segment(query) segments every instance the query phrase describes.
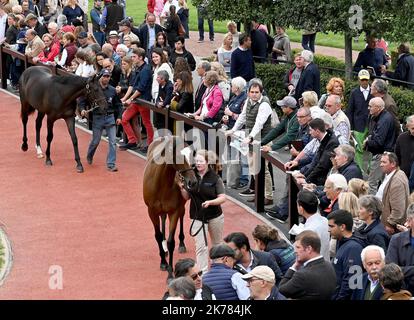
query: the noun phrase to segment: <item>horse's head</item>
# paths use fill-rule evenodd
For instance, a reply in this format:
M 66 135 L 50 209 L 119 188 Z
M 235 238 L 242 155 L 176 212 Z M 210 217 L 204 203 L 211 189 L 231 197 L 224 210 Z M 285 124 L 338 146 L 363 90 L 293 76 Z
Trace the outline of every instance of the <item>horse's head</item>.
M 94 75 L 90 77 L 89 77 L 85 88 L 86 90 L 86 96 L 92 108 L 99 107 L 102 111 L 106 111 L 108 107 L 108 103 L 103 91 L 102 86 L 100 85 L 98 76 Z

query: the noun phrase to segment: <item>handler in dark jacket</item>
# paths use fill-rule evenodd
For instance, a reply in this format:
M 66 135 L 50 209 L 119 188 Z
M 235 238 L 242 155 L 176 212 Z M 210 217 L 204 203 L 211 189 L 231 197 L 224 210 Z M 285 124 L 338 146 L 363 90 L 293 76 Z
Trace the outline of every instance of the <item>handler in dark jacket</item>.
M 329 231 L 333 239 L 337 239 L 336 256 L 332 262 L 336 275 L 336 290 L 332 297 L 333 300 L 350 300 L 352 292 L 349 286 L 350 278 L 355 271 L 350 267 L 357 266 L 362 268 L 361 252 L 365 245 L 364 241 L 352 234 L 353 220 L 352 214 L 345 210 L 336 210 L 328 215 L 328 221 Z
M 414 89 L 414 58 L 410 53 L 410 48 L 408 43 L 402 43 L 398 48 L 398 52 L 399 54 L 396 66 L 395 72 L 386 71 L 386 76 L 394 79 L 413 83 L 409 85 L 407 84 L 400 84 L 397 82 L 395 82 L 395 85 L 400 85 L 406 87 L 410 89 Z
M 87 163 L 92 164 L 95 152 L 100 142 L 102 133 L 105 128 L 108 136 L 108 144 L 107 167 L 108 171 L 114 172 L 118 171 L 116 164 L 116 129 L 115 125 L 121 124 L 122 104 L 116 92 L 115 88 L 109 85 L 109 83 L 111 76 L 111 72 L 107 69 L 103 69 L 99 81 L 102 88 L 108 104 L 108 108 L 104 113 L 99 109 L 95 109 L 93 112 L 92 128 L 93 136 L 88 148 L 87 157 Z M 80 100 L 79 107 L 82 116 L 86 116 L 86 104 L 84 100 Z M 115 119 L 114 114 L 117 114 L 119 118 Z
M 405 282 L 407 290 L 414 294 L 414 204 L 410 204 L 407 209 L 407 220 L 406 225 L 410 228 L 406 231 L 402 232 L 396 234 L 392 236 L 387 253 L 386 258 L 386 263 L 395 263 L 400 266 L 404 274 Z M 399 230 L 404 230 L 403 226 L 399 226 Z
M 335 290 L 336 280 L 336 275 L 331 263 L 326 261 L 320 253 L 321 241 L 317 233 L 313 231 L 307 230 L 299 234 L 296 238 L 295 245 L 296 261 L 294 265 L 288 269 L 281 282 L 280 287 L 280 292 L 288 298 L 304 300 L 330 300 Z

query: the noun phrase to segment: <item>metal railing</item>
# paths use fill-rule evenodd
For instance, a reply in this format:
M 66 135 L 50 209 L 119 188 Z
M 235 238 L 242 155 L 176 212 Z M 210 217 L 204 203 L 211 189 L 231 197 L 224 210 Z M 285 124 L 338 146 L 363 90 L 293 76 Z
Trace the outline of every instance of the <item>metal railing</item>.
M 165 120 L 165 128 L 173 132 L 173 128 L 170 127 L 171 123 L 170 119 L 181 121 L 190 126 L 206 132 L 210 129 L 216 129 L 211 125 L 188 117 L 178 112 L 170 110 L 169 108 L 159 108 L 155 106 L 155 104 L 141 99 L 137 99 L 138 104 L 147 108 L 156 113 L 163 115 Z M 260 170 L 255 176 L 255 187 L 256 193 L 255 202 L 256 212 L 260 213 L 264 213 L 265 187 L 265 163 L 268 161 L 283 172 L 285 172 L 284 163 L 275 157 L 265 152 L 261 152 L 261 163 Z M 70 73 L 57 66 L 39 63 L 33 63 L 32 59 L 19 52 L 4 47 L 0 47 L 0 65 L 1 87 L 7 90 L 6 57 L 11 56 L 19 59 L 23 61 L 25 69 L 33 65 L 42 65 L 50 68 L 53 74 L 58 75 L 64 75 Z M 290 226 L 298 222 L 298 215 L 296 201 L 297 193 L 300 187 L 296 185 L 295 180 L 289 175 L 288 184 L 287 186 L 289 190 L 289 218 Z

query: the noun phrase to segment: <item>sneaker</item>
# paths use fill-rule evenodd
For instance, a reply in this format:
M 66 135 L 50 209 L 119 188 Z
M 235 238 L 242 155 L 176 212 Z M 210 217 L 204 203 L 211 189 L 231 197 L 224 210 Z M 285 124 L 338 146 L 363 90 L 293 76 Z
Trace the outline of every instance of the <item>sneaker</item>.
M 230 187 L 230 188 L 235 189 L 245 189 L 247 187 L 247 183 L 238 183 L 236 184 L 235 184 L 231 186 Z
M 200 43 L 204 42 L 204 39 L 201 39 L 201 38 L 196 42 Z
M 283 224 L 287 222 L 287 217 L 285 217 L 281 215 L 278 213 L 274 213 L 267 210 L 265 212 L 268 217 L 272 219 L 274 219 Z
M 119 169 L 115 166 L 111 167 L 108 167 L 107 170 L 111 172 L 117 172 L 118 170 Z
M 245 191 L 239 193 L 240 196 L 247 197 L 253 196 L 255 195 L 255 191 L 250 189 L 246 189 Z
M 132 149 L 137 148 L 137 144 L 135 143 L 126 143 L 128 144 L 121 145 L 120 144 L 119 149 L 123 151 L 127 149 Z
M 143 153 L 147 153 L 148 149 L 148 146 L 145 146 L 139 149 L 139 151 Z
M 273 205 L 273 201 L 274 200 L 265 198 L 264 201 L 264 205 L 266 206 Z M 254 198 L 247 200 L 247 202 L 255 202 L 255 196 Z
M 214 38 L 210 38 L 210 41 L 213 42 L 214 42 Z
M 87 162 L 90 166 L 93 162 L 93 158 L 88 156 L 87 157 Z

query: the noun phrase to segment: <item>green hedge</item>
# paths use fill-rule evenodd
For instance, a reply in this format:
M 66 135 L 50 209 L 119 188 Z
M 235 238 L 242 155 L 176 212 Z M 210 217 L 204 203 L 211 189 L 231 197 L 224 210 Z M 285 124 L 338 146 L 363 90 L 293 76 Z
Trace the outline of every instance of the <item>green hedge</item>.
M 256 64 L 256 69 L 257 77 L 263 81 L 264 87 L 272 103 L 272 107 L 276 107 L 276 100 L 280 100 L 286 95 L 286 91 L 283 86 L 283 78 L 290 66 L 286 64 Z M 389 93 L 394 99 L 399 109 L 399 115 L 400 121 L 404 121 L 407 116 L 414 114 L 414 91 L 393 86 L 389 86 Z M 344 74 L 340 72 L 335 72 L 329 73 L 325 71 L 321 71 L 321 94 L 326 92 L 326 86 L 330 78 L 334 76 L 344 79 Z M 318 65 L 327 66 L 328 63 L 330 67 L 341 69 L 339 66 L 340 60 L 316 55 L 315 61 Z M 358 86 L 358 81 L 354 80 L 345 80 L 345 107 L 348 103 L 348 98 L 352 89 Z

